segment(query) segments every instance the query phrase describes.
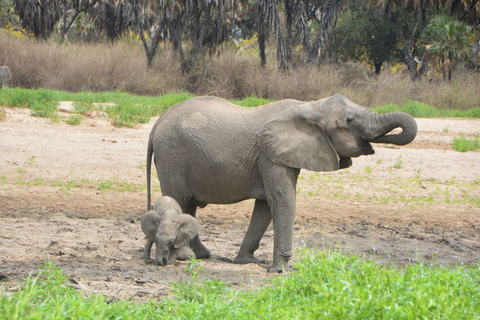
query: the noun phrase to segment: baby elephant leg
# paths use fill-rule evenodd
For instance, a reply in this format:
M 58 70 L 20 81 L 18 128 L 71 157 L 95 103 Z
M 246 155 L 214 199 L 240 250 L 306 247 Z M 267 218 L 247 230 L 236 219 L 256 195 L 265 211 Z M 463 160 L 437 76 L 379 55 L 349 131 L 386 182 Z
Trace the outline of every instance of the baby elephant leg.
M 177 256 L 177 260 L 187 260 L 196 257 L 194 253 L 190 248 L 188 245 L 183 245 L 185 246 L 180 247 Z
M 153 240 L 149 239 L 147 239 L 144 250 L 142 257 L 144 260 L 148 260 L 152 259 L 150 257 L 151 248 L 154 242 Z

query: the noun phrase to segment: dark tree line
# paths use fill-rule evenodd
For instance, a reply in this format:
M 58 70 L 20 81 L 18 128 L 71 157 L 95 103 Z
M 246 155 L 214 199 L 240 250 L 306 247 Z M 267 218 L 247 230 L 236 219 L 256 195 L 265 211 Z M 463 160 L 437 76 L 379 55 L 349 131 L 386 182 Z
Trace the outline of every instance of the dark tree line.
M 161 42 L 169 42 L 177 53 L 184 72 L 190 71 L 198 54 L 212 54 L 223 43 L 236 35 L 245 37 L 257 33 L 261 67 L 267 64 L 266 47 L 271 44 L 276 47 L 278 67 L 283 70 L 293 69 L 298 59 L 294 59 L 293 49 L 301 47 L 300 60 L 304 63 L 318 64 L 327 59 L 336 60 L 364 60 L 375 66 L 375 71 L 379 74 L 381 65 L 394 57 L 404 62 L 414 80 L 419 79 L 436 52 L 425 50 L 425 41 L 434 41 L 434 33 L 425 32 L 431 19 L 440 14 L 453 17 L 475 30 L 480 28 L 480 0 L 294 0 L 77 0 L 2 0 L 2 8 L 13 7 L 23 27 L 39 40 L 47 40 L 56 31 L 60 44 L 67 39 L 72 28 L 92 31 L 114 43 L 127 32 L 135 32 L 142 41 L 148 65 L 151 65 Z

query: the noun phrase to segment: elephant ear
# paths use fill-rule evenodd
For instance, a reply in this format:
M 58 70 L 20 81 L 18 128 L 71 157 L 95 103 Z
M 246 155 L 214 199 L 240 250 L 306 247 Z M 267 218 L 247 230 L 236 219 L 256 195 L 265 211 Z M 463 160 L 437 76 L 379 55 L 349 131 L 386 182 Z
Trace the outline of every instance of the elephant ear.
M 190 215 L 186 214 L 180 214 L 175 220 L 176 225 L 177 229 L 177 236 L 174 242 L 174 248 L 179 248 L 187 243 L 198 234 L 199 230 L 199 223 L 195 218 Z
M 155 235 L 159 226 L 161 222 L 161 215 L 157 212 L 152 210 L 150 211 L 149 211 L 142 217 L 141 222 L 141 227 L 146 236 L 146 238 L 155 238 Z
M 266 123 L 260 131 L 257 137 L 257 141 L 264 154 L 273 162 L 291 167 L 300 168 L 316 171 L 333 171 L 340 168 L 339 161 L 340 159 L 322 125 L 321 115 L 315 112 L 311 103 L 295 106 L 276 114 Z

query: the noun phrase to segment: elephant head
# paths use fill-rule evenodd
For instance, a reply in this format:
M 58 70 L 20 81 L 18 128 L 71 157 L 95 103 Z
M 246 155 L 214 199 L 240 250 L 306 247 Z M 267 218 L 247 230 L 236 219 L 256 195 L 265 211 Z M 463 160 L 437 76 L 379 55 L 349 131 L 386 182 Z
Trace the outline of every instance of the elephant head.
M 151 247 L 154 242 L 156 246 L 155 264 L 163 266 L 169 264 L 174 264 L 177 258 L 178 253 L 181 247 L 188 245 L 188 241 L 197 235 L 199 230 L 199 225 L 196 219 L 187 214 L 178 214 L 176 209 L 168 209 L 160 213 L 156 211 L 148 211 L 142 218 L 141 223 L 142 229 L 146 236 L 147 240 L 144 253 L 144 258 L 149 260 Z
M 398 145 L 404 145 L 410 143 L 415 138 L 417 131 L 417 125 L 414 119 L 407 114 L 399 112 L 384 114 L 378 114 L 356 104 L 341 95 L 335 95 L 324 99 L 297 105 L 276 114 L 265 123 L 257 137 L 257 141 L 260 147 L 268 158 L 275 163 L 297 168 L 302 168 L 315 171 L 331 171 L 351 166 L 351 158 L 375 153 L 370 143 L 390 143 Z M 389 134 L 393 129 L 401 127 L 403 132 L 396 134 Z

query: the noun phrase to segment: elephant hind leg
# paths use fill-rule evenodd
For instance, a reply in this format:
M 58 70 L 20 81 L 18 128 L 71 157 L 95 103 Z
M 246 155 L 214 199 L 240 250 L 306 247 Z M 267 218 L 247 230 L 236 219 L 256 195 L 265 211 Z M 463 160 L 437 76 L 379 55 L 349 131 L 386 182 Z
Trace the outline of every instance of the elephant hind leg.
M 251 220 L 243 241 L 241 247 L 237 256 L 234 260 L 234 263 L 243 264 L 251 263 L 255 263 L 259 264 L 259 260 L 254 256 L 254 252 L 259 248 L 260 241 L 262 238 L 272 219 L 271 212 L 267 201 L 263 200 L 256 200 Z
M 190 240 L 189 244 L 195 254 L 196 258 L 199 259 L 207 259 L 211 257 L 211 253 L 209 249 L 204 246 L 200 239 L 199 235 L 198 234 L 191 240 Z M 184 209 L 185 213 L 189 214 L 194 217 L 196 217 L 196 213 L 197 205 L 193 199 L 187 204 L 185 211 Z

